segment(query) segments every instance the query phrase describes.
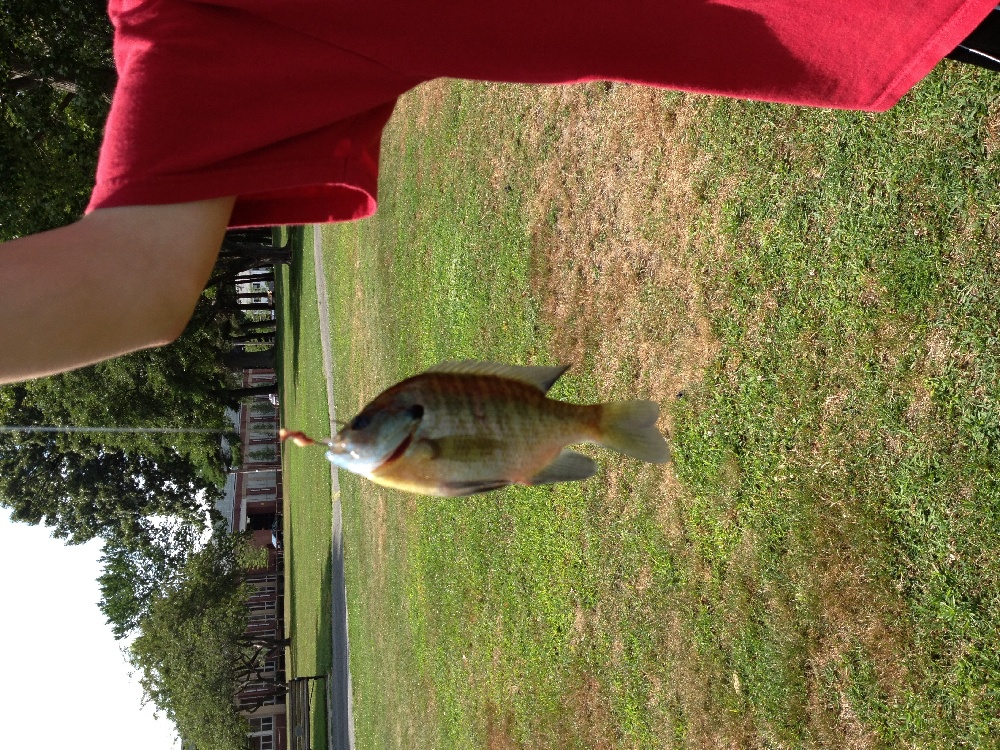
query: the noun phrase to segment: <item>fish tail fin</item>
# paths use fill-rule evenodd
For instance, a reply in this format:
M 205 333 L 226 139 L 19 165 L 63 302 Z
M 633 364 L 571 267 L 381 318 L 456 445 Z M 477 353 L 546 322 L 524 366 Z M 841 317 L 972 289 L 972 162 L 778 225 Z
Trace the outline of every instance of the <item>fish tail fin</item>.
M 655 425 L 659 412 L 659 405 L 655 402 L 642 400 L 602 404 L 601 436 L 598 442 L 605 447 L 650 463 L 664 463 L 669 460 L 670 452 L 666 441 Z

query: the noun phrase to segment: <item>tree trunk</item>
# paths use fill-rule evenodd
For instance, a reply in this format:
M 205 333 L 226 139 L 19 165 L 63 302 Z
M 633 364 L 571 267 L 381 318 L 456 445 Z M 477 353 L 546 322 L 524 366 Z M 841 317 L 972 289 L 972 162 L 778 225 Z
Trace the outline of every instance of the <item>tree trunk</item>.
M 291 259 L 290 246 L 276 247 L 224 241 L 219 254 L 219 258 L 238 258 L 255 261 L 255 266 L 272 265 L 276 263 L 288 263 Z
M 205 288 L 210 288 L 221 285 L 228 285 L 247 282 L 238 280 L 241 275 L 256 269 L 274 269 L 275 262 L 265 259 L 261 260 L 256 258 L 244 259 L 237 257 L 220 257 Z
M 292 641 L 290 637 L 279 639 L 272 637 L 256 637 L 251 635 L 242 637 L 236 640 L 241 643 L 252 646 L 264 646 L 276 649 L 289 647 Z
M 249 714 L 253 714 L 263 706 L 267 700 L 273 697 L 280 697 L 285 695 L 289 692 L 286 685 L 282 689 L 267 693 L 256 701 L 250 709 L 242 708 Z
M 270 310 L 274 309 L 273 303 L 269 302 L 267 303 L 252 303 L 240 304 L 238 303 L 234 306 L 239 310 Z
M 273 347 L 272 348 L 255 352 L 237 351 L 233 351 L 223 355 L 222 360 L 223 365 L 229 369 L 239 371 L 247 369 L 273 369 L 275 366 L 275 351 Z
M 274 338 L 273 334 L 269 335 L 266 333 L 251 333 L 249 334 L 230 337 L 229 341 L 233 346 L 237 346 L 255 343 L 267 344 L 273 346 L 274 342 Z
M 11 91 L 25 90 L 43 84 L 49 85 L 57 90 L 66 92 L 79 93 L 79 81 L 57 75 L 42 76 L 34 71 L 26 59 L 15 58 L 10 61 L 12 75 L 3 87 Z M 100 90 L 109 100 L 114 91 L 117 80 L 117 72 L 112 68 L 87 68 L 86 72 L 88 77 L 98 82 Z
M 248 243 L 269 246 L 273 246 L 273 231 L 269 228 L 245 228 L 247 229 L 229 230 L 226 234 L 226 239 L 239 243 Z
M 278 385 L 276 382 L 272 384 L 229 389 L 220 393 L 221 395 L 238 401 L 247 397 L 262 395 L 278 395 Z
M 264 336 L 268 336 L 273 337 L 277 329 L 276 325 L 255 325 L 251 324 L 239 325 L 235 327 L 235 331 L 243 331 L 244 334 L 236 333 L 237 336 L 243 335 Z

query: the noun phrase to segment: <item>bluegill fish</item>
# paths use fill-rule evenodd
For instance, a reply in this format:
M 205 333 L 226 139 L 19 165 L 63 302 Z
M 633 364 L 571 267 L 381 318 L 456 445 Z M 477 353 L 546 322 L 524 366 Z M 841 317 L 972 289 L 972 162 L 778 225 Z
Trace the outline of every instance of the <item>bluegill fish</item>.
M 586 479 L 596 473 L 596 463 L 580 453 L 565 449 L 568 444 L 592 442 L 650 463 L 666 462 L 670 454 L 665 440 L 655 426 L 660 407 L 650 400 L 590 405 L 577 405 L 548 398 L 545 394 L 568 367 L 522 367 L 483 362 L 445 362 L 386 390 L 365 407 L 332 439 L 325 441 L 330 462 L 387 487 L 428 495 L 459 496 L 488 491 L 512 484 L 533 485 Z

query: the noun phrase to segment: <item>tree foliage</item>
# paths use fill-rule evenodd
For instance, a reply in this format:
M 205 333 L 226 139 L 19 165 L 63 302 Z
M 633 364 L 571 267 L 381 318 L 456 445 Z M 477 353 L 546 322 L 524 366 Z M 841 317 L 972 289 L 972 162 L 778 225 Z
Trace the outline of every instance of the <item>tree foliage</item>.
M 226 392 L 234 383 L 234 375 L 224 366 L 222 359 L 228 347 L 224 329 L 211 316 L 208 300 L 200 305 L 191 323 L 179 340 L 168 346 L 143 350 L 89 367 L 14 386 L 24 390 L 26 402 L 36 409 L 40 424 L 93 425 L 123 427 L 176 427 L 223 430 L 231 426 L 225 417 L 225 407 L 232 403 Z M 107 446 L 141 451 L 151 456 L 159 455 L 167 444 L 174 451 L 186 457 L 206 480 L 217 482 L 223 481 L 223 468 L 218 451 L 219 436 L 212 434 L 176 434 L 130 433 L 101 435 L 102 443 Z
M 165 451 L 154 457 L 135 451 L 110 448 L 94 441 L 90 436 L 35 434 L 22 436 L 5 433 L 0 436 L 0 502 L 12 509 L 13 520 L 49 526 L 54 536 L 75 544 L 97 537 L 120 540 L 124 544 L 141 545 L 150 537 L 155 516 L 176 516 L 194 524 L 203 520 L 219 490 L 195 473 L 183 456 Z
M 243 581 L 244 571 L 239 561 L 244 538 L 217 533 L 204 548 L 190 555 L 181 571 L 152 601 L 148 614 L 140 623 L 139 634 L 130 646 L 129 660 L 140 673 L 140 681 L 149 700 L 175 724 L 180 735 L 202 750 L 246 750 L 248 723 L 236 711 L 236 696 L 246 682 L 260 681 L 264 658 L 284 643 L 260 641 L 245 635 L 249 616 L 247 604 L 250 588 Z
M 221 433 L 231 427 L 224 412 L 232 400 L 227 390 L 233 378 L 220 362 L 225 336 L 210 325 L 193 325 L 174 345 L 145 351 L 53 377 L 0 388 L 0 424 L 130 427 L 183 427 L 218 431 L 204 434 L 124 433 L 0 433 L 0 503 L 13 509 L 15 520 L 52 527 L 54 535 L 76 544 L 97 536 L 139 546 L 154 541 L 152 516 L 173 516 L 198 525 L 220 494 L 226 471 L 220 448 Z
M 0 0 L 0 241 L 70 223 L 82 213 L 93 184 L 96 161 L 115 78 L 112 55 L 112 34 L 104 3 L 97 0 Z
M 106 542 L 101 557 L 102 573 L 98 580 L 102 596 L 99 606 L 116 639 L 126 638 L 137 630 L 142 619 L 148 615 L 152 603 L 163 589 L 171 585 L 183 569 L 189 557 L 195 552 L 204 527 L 173 519 L 162 519 L 151 528 L 147 537 L 140 542 L 127 543 L 116 537 Z

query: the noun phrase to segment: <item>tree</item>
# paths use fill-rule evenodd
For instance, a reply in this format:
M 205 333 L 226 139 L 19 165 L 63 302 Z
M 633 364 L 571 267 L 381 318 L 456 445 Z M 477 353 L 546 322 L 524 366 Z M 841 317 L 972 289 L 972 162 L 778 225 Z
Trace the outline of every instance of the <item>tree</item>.
M 247 683 L 258 683 L 266 678 L 263 665 L 269 655 L 287 643 L 273 638 L 257 638 L 246 634 L 249 617 L 247 602 L 249 588 L 243 581 L 244 571 L 239 563 L 240 549 L 245 539 L 217 533 L 202 550 L 191 555 L 180 573 L 153 601 L 129 650 L 129 660 L 140 673 L 140 682 L 149 700 L 175 724 L 180 735 L 202 750 L 245 750 L 249 724 L 236 711 L 236 697 Z M 284 687 L 275 682 L 275 692 Z
M 53 377 L 0 388 L 0 424 L 170 428 L 177 427 L 207 430 L 205 434 L 130 433 L 86 435 L 1 434 L 0 439 L 0 503 L 14 509 L 14 519 L 49 525 L 57 536 L 75 543 L 99 536 L 132 545 L 150 544 L 151 516 L 172 515 L 193 523 L 201 521 L 225 479 L 226 460 L 220 449 L 220 436 L 231 428 L 225 412 L 245 396 L 277 392 L 276 384 L 241 389 L 232 368 L 273 366 L 273 349 L 260 352 L 232 352 L 231 336 L 247 321 L 219 304 L 216 294 L 222 288 L 204 293 L 184 334 L 173 345 L 139 352 Z
M 112 32 L 103 3 L 93 0 L 0 0 L 0 241 L 66 224 L 81 215 L 93 184 L 96 161 L 115 77 L 112 54 Z
M 274 342 L 274 333 L 250 333 L 243 335 L 231 337 L 229 343 L 233 346 L 260 345 L 273 346 Z
M 206 332 L 193 329 L 175 346 L 141 352 L 92 367 L 45 379 L 0 388 L 0 424 L 132 427 L 190 427 L 211 430 L 208 434 L 102 433 L 90 434 L 0 433 L 0 503 L 13 509 L 15 520 L 48 525 L 56 536 L 75 544 L 99 536 L 132 545 L 148 544 L 154 516 L 174 516 L 196 524 L 203 523 L 220 491 L 226 471 L 220 449 L 221 434 L 230 427 L 225 416 L 229 379 L 211 342 L 198 341 Z
M 205 480 L 184 456 L 166 449 L 153 456 L 134 450 L 114 449 L 95 441 L 91 435 L 2 433 L 0 437 L 0 503 L 12 509 L 13 520 L 49 526 L 54 536 L 75 544 L 101 537 L 140 548 L 155 536 L 156 517 L 173 516 L 194 524 L 204 523 L 220 491 L 216 485 Z
M 266 276 L 273 281 L 273 267 L 278 264 L 287 264 L 291 262 L 292 255 L 291 250 L 301 229 L 292 227 L 289 232 L 289 238 L 284 246 L 271 245 L 272 235 L 271 229 L 245 230 L 231 230 L 227 232 L 219 252 L 218 259 L 206 288 L 233 287 L 239 281 L 237 277 L 255 269 L 271 269 L 271 273 L 258 275 L 245 281 L 264 281 Z
M 233 399 L 227 392 L 236 381 L 220 360 L 229 347 L 226 332 L 219 330 L 208 300 L 197 309 L 194 322 L 174 345 L 140 352 L 56 376 L 0 388 L 0 424 L 31 425 L 104 426 L 122 428 L 194 428 L 210 431 L 198 434 L 119 433 L 49 435 L 4 433 L 0 437 L 0 502 L 14 509 L 17 520 L 50 525 L 57 535 L 76 543 L 97 536 L 116 535 L 129 542 L 145 531 L 142 519 L 154 515 L 172 515 L 200 521 L 225 480 L 225 463 L 219 447 L 222 434 L 232 428 L 225 411 Z
M 232 369 L 237 370 L 250 369 L 254 368 L 261 369 L 271 369 L 275 367 L 275 349 L 272 345 L 270 348 L 254 351 L 242 351 L 234 350 L 223 356 L 223 360 L 226 365 Z
M 196 549 L 198 541 L 205 530 L 204 526 L 164 518 L 152 528 L 144 543 L 127 543 L 117 536 L 106 541 L 101 558 L 102 573 L 98 580 L 103 595 L 98 607 L 106 617 L 116 639 L 126 638 L 137 630 L 142 619 L 148 615 L 151 604 L 163 589 L 172 584 Z
M 209 300 L 198 305 L 191 324 L 177 341 L 168 346 L 140 351 L 95 365 L 54 376 L 0 389 L 0 415 L 5 411 L 12 415 L 7 423 L 85 425 L 124 427 L 189 428 L 223 431 L 231 428 L 224 411 L 231 401 L 223 392 L 238 382 L 222 362 L 223 354 L 229 350 L 227 330 L 220 330 Z M 157 456 L 165 452 L 184 455 L 206 482 L 221 484 L 224 480 L 224 466 L 219 451 L 219 434 L 135 434 L 101 435 L 102 445 Z M 3 391 L 11 391 L 18 404 L 13 407 L 3 408 Z M 30 412 L 34 421 L 24 421 Z
M 265 395 L 277 395 L 279 391 L 278 382 L 273 383 L 232 389 L 227 392 L 229 396 L 237 399 Z

